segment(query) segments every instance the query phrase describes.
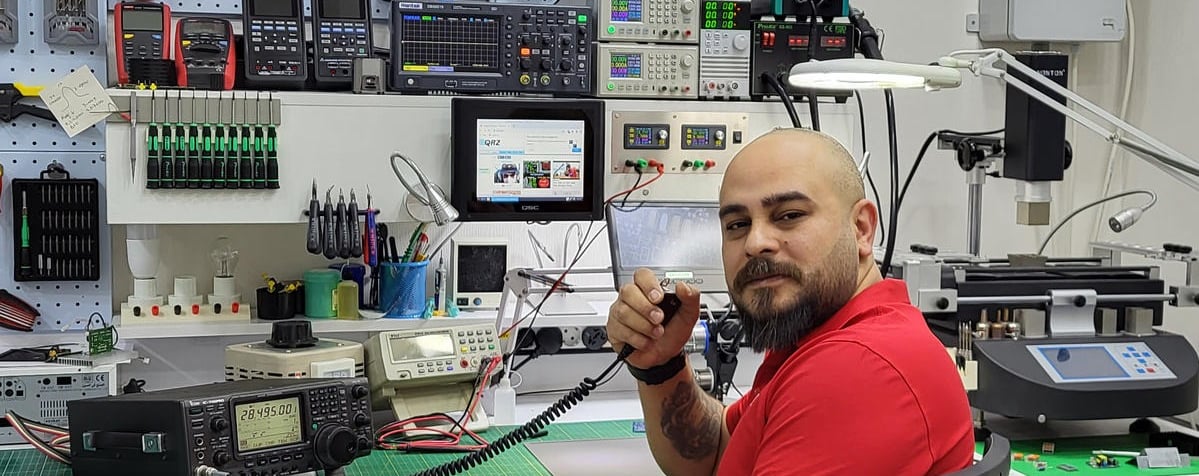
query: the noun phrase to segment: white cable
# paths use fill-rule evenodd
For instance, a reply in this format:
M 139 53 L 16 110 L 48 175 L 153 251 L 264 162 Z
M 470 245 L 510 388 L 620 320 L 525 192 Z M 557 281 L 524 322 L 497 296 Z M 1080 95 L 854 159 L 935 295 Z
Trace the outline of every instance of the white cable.
M 1127 110 L 1129 106 L 1131 96 L 1133 76 L 1135 67 L 1135 23 L 1132 0 L 1126 0 L 1126 13 L 1128 21 L 1127 52 L 1127 63 L 1123 87 L 1122 98 L 1118 114 L 1119 119 L 1127 121 Z M 1111 143 L 1109 153 L 1105 167 L 1104 180 L 1099 196 L 1107 196 L 1112 188 L 1115 171 L 1115 161 L 1119 147 L 1116 143 Z M 1106 209 L 1106 204 L 1102 204 L 1098 210 L 1095 218 L 1091 241 L 1097 241 L 1101 232 L 1103 219 Z

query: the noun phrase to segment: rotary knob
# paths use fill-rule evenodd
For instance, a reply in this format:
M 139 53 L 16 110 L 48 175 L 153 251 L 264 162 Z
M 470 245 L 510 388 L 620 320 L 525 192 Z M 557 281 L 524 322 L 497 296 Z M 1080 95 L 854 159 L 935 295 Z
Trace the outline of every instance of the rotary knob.
M 659 130 L 657 135 L 660 140 L 665 140 L 668 138 L 669 134 L 667 130 L 663 129 L 662 129 L 660 130 Z
M 683 13 L 689 13 L 694 10 L 695 4 L 693 0 L 685 0 L 681 3 L 680 8 Z
M 219 433 L 225 431 L 229 426 L 228 422 L 225 418 L 217 417 L 211 420 L 210 425 L 211 429 L 215 432 Z
M 522 58 L 519 63 L 520 67 L 520 69 L 525 70 L 531 69 L 532 65 L 531 60 L 527 58 Z
M 348 465 L 358 454 L 358 438 L 351 430 L 342 426 L 325 426 L 318 434 L 314 442 L 314 449 L 322 469 L 335 469 Z
M 551 59 L 545 58 L 547 59 L 542 59 L 540 65 L 542 70 L 545 71 L 549 71 L 553 69 L 553 63 Z
M 369 390 L 365 386 L 361 385 L 356 385 L 352 387 L 351 392 L 352 397 L 356 399 L 360 399 L 369 396 Z
M 213 461 L 215 465 L 219 467 L 224 465 L 228 463 L 232 459 L 229 454 L 223 451 L 217 451 L 213 457 Z
M 734 35 L 733 44 L 734 49 L 740 50 L 744 50 L 748 48 L 749 44 L 749 39 L 748 35 L 744 34 L 739 34 L 735 36 Z
M 359 427 L 364 427 L 370 425 L 371 421 L 370 417 L 363 413 L 357 413 L 354 418 L 354 424 Z
M 714 136 L 717 141 L 721 141 L 725 138 L 725 134 L 723 130 L 717 130 L 714 132 Z
M 570 70 L 572 66 L 571 61 L 565 59 L 560 61 L 559 67 L 561 71 L 570 71 Z
M 681 61 L 682 66 L 688 68 L 692 66 L 694 61 L 692 56 L 690 55 L 684 55 Z

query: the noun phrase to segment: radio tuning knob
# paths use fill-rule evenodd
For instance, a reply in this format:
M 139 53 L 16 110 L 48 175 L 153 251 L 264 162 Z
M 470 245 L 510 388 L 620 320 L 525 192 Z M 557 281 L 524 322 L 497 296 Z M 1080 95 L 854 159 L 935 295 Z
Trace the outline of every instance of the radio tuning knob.
M 694 10 L 695 4 L 693 0 L 684 0 L 680 6 L 681 11 L 685 13 L 689 13 Z
M 215 417 L 217 418 L 213 418 L 210 424 L 211 429 L 215 432 L 222 432 L 229 428 L 228 421 L 220 417 Z
M 322 470 L 336 469 L 348 465 L 359 454 L 357 436 L 348 428 L 341 426 L 326 426 L 318 434 L 314 442 L 314 449 Z
M 222 451 L 217 451 L 213 457 L 213 461 L 215 465 L 219 467 L 223 466 L 229 462 L 232 458 L 226 452 Z
M 371 419 L 366 414 L 362 413 L 357 413 L 354 418 L 354 424 L 359 427 L 363 427 L 367 426 L 371 423 Z
M 356 399 L 360 399 L 369 396 L 369 390 L 365 386 L 361 385 L 356 385 L 352 387 L 351 392 L 352 397 Z

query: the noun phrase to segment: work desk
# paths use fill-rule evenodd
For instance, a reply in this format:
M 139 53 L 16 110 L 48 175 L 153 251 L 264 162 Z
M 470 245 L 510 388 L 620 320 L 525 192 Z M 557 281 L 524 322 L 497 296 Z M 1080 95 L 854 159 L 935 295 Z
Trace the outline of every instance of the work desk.
M 345 469 L 346 476 L 400 476 L 409 475 L 457 459 L 467 453 L 448 453 L 410 454 L 393 451 L 376 450 L 366 457 L 357 460 Z M 526 442 L 586 441 L 595 440 L 644 438 L 644 433 L 634 433 L 631 419 L 607 421 L 566 423 L 550 425 L 548 435 Z M 552 475 L 524 445 L 518 445 L 483 464 L 461 474 L 474 475 L 517 476 Z M 0 451 L 0 476 L 72 476 L 69 468 L 46 458 L 31 448 L 18 450 Z M 480 435 L 489 441 L 494 441 L 504 434 L 500 429 L 492 428 Z M 662 473 L 647 472 L 642 474 L 650 475 Z M 625 474 L 621 476 L 640 476 L 633 474 Z

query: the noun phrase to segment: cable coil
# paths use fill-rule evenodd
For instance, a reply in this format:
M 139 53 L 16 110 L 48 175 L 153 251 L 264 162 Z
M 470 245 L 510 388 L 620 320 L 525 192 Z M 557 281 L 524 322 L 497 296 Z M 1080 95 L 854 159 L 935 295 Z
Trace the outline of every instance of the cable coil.
M 481 464 L 536 434 L 580 402 L 599 386 L 598 382 L 602 381 L 624 358 L 618 358 L 597 378 L 584 378 L 582 382 L 532 420 L 506 434 L 486 447 L 460 459 L 417 473 L 417 476 L 447 476 L 461 473 Z

